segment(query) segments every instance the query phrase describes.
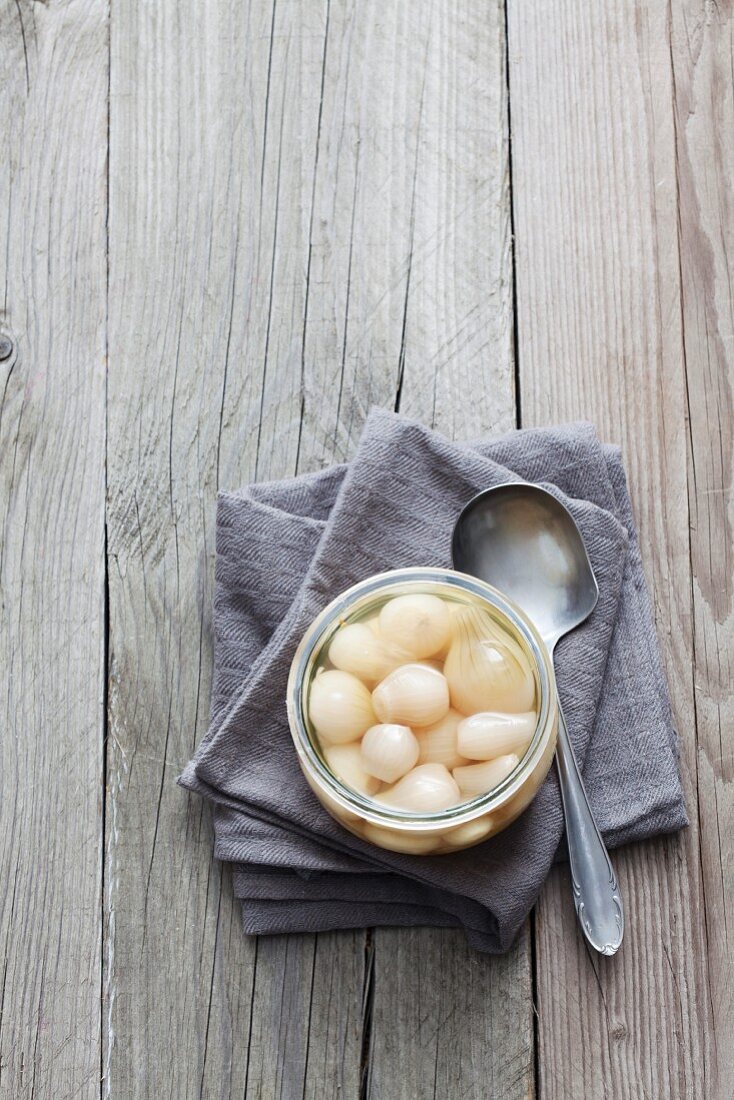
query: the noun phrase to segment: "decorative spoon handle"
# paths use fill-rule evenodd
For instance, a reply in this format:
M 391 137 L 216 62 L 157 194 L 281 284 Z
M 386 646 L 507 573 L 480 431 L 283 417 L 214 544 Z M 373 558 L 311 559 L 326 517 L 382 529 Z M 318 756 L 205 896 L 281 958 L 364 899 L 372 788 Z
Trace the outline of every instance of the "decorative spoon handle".
M 620 947 L 624 930 L 624 918 L 622 902 L 615 875 L 604 843 L 594 820 L 568 734 L 564 717 L 559 704 L 559 723 L 556 760 L 565 817 L 567 840 L 575 905 L 578 919 L 589 944 L 603 955 L 614 955 Z

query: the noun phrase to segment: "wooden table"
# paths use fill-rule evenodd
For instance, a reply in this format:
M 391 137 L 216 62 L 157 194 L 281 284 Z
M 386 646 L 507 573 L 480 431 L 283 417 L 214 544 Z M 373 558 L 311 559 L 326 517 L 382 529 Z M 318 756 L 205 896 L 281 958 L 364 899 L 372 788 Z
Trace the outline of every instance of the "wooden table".
M 728 1100 L 734 1093 L 734 831 L 733 670 L 734 107 L 731 6 L 698 0 L 589 2 L 428 0 L 1 0 L 0 321 L 0 685 L 0 1094 L 3 1098 L 156 1097 L 462 1100 L 481 1098 Z M 628 911 L 627 940 L 617 959 L 590 958 L 577 934 L 565 869 L 554 872 L 512 952 L 498 959 L 471 953 L 457 930 L 378 930 L 251 940 L 243 936 L 229 878 L 213 860 L 209 810 L 173 782 L 206 728 L 210 679 L 215 490 L 318 468 L 351 455 L 368 408 L 376 402 L 421 419 L 456 438 L 585 417 L 624 449 L 678 728 L 691 829 L 615 854 Z

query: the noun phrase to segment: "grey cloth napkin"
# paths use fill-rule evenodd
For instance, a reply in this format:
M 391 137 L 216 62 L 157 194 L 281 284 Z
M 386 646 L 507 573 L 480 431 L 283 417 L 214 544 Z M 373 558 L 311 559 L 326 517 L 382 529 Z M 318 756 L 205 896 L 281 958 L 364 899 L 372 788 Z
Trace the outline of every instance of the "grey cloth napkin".
M 544 484 L 570 508 L 582 532 L 600 586 L 599 604 L 588 621 L 558 645 L 556 665 L 560 696 L 595 816 L 610 846 L 679 829 L 687 823 L 677 768 L 675 737 L 619 450 L 600 444 L 591 425 L 517 431 L 495 441 L 456 444 L 414 422 L 377 409 L 370 413 L 353 462 L 318 473 L 219 494 L 217 515 L 214 626 L 215 660 L 210 727 L 179 782 L 213 802 L 216 858 L 232 862 L 235 894 L 242 900 L 244 930 L 256 934 L 381 925 L 463 926 L 472 945 L 483 951 L 506 951 L 535 901 L 564 834 L 561 802 L 554 768 L 528 810 L 508 829 L 477 847 L 446 856 L 418 857 L 385 852 L 347 833 L 320 806 L 300 773 L 286 718 L 285 689 L 292 655 L 310 621 L 338 592 L 378 571 L 416 565 L 450 566 L 450 539 L 458 513 L 474 492 L 518 478 Z

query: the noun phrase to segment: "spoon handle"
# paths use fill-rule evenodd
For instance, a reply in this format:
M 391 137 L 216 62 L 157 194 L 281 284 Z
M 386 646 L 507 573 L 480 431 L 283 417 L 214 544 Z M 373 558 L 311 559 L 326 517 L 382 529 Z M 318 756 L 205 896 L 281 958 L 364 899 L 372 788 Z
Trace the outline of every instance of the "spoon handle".
M 559 723 L 556 760 L 565 817 L 567 841 L 574 898 L 578 920 L 589 943 L 603 955 L 614 955 L 619 948 L 623 938 L 624 920 L 622 901 L 614 872 L 607 851 L 592 814 L 569 737 L 564 717 L 559 704 Z

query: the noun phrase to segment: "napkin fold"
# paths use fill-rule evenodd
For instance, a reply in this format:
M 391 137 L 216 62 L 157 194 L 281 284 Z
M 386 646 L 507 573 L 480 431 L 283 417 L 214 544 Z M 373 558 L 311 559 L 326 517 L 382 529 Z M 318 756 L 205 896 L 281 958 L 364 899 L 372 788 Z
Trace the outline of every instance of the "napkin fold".
M 321 472 L 221 493 L 218 497 L 214 610 L 214 672 L 209 729 L 178 782 L 213 803 L 216 858 L 232 863 L 235 894 L 242 902 L 244 930 L 257 934 L 383 925 L 462 926 L 475 948 L 496 953 L 507 949 L 534 903 L 559 847 L 564 828 L 560 796 L 554 768 L 527 811 L 505 831 L 476 847 L 442 857 L 410 856 L 380 850 L 343 830 L 319 804 L 301 775 L 287 722 L 285 696 L 289 667 L 297 644 L 313 618 L 339 592 L 376 572 L 410 566 L 449 566 L 452 529 L 462 506 L 479 490 L 514 479 L 540 483 L 567 504 L 580 528 L 600 587 L 599 601 L 588 621 L 560 642 L 555 655 L 558 689 L 591 804 L 607 843 L 614 845 L 676 830 L 687 824 L 677 767 L 676 743 L 620 450 L 600 443 L 590 424 L 518 431 L 492 441 L 458 444 L 394 413 L 371 411 L 353 461 Z

